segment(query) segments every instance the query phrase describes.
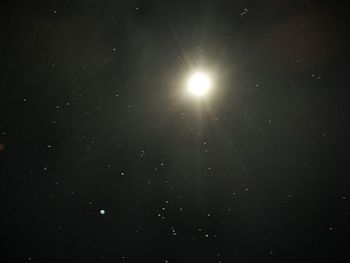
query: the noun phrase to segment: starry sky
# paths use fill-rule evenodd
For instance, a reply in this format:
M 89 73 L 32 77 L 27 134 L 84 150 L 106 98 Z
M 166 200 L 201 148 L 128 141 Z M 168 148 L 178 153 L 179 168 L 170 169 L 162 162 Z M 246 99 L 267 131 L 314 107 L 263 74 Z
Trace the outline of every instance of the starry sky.
M 350 185 L 348 160 L 350 139 L 349 68 L 349 24 L 350 3 L 345 0 L 255 0 L 208 1 L 186 0 L 127 0 L 86 1 L 78 0 L 11 2 L 1 7 L 2 42 L 0 110 L 1 237 L 3 242 L 1 257 L 6 262 L 150 262 L 154 263 L 201 262 L 348 262 L 350 258 Z M 214 76 L 212 91 L 204 100 L 183 95 L 183 87 L 189 72 L 203 68 Z

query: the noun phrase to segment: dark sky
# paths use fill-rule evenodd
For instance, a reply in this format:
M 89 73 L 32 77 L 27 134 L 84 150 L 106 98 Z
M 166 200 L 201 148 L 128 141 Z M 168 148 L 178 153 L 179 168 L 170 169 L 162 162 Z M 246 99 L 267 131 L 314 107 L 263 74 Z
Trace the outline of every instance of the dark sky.
M 314 1 L 310 0 L 224 1 L 161 0 L 155 1 L 65 1 L 13 1 L 1 8 L 2 47 L 1 66 L 0 115 L 1 235 L 3 262 L 150 262 L 154 263 L 197 262 L 350 262 L 350 234 L 349 123 L 350 119 L 349 88 L 349 24 L 350 3 L 345 0 Z M 215 76 L 211 93 L 204 99 L 188 98 L 181 93 L 189 72 L 203 68 Z

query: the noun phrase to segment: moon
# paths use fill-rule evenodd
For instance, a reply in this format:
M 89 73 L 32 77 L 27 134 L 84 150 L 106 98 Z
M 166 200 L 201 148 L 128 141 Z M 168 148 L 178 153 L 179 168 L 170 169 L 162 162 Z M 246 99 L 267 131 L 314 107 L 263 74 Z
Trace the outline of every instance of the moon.
M 202 73 L 204 72 L 197 72 L 193 73 L 189 78 L 187 84 L 187 90 L 189 93 L 191 95 L 198 98 L 203 97 L 208 94 L 212 86 L 212 82 L 208 74 Z

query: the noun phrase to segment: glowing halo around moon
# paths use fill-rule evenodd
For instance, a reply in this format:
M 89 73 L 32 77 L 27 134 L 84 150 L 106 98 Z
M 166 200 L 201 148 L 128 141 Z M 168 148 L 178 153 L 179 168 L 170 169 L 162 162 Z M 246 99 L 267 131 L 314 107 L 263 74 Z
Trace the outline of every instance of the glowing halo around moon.
M 198 98 L 206 96 L 208 94 L 212 87 L 212 81 L 208 75 L 202 72 L 199 71 L 194 73 L 189 77 L 187 84 L 187 90 L 189 94 L 193 96 Z

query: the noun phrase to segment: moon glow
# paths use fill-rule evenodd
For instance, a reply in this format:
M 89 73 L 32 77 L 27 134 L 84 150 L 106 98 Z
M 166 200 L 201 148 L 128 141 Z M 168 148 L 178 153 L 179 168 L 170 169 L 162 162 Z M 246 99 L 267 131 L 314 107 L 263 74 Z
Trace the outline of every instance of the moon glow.
M 187 89 L 189 93 L 193 96 L 198 97 L 202 97 L 206 95 L 207 95 L 211 88 L 212 84 L 210 77 L 206 74 L 202 72 L 194 72 L 189 78 L 187 84 Z

